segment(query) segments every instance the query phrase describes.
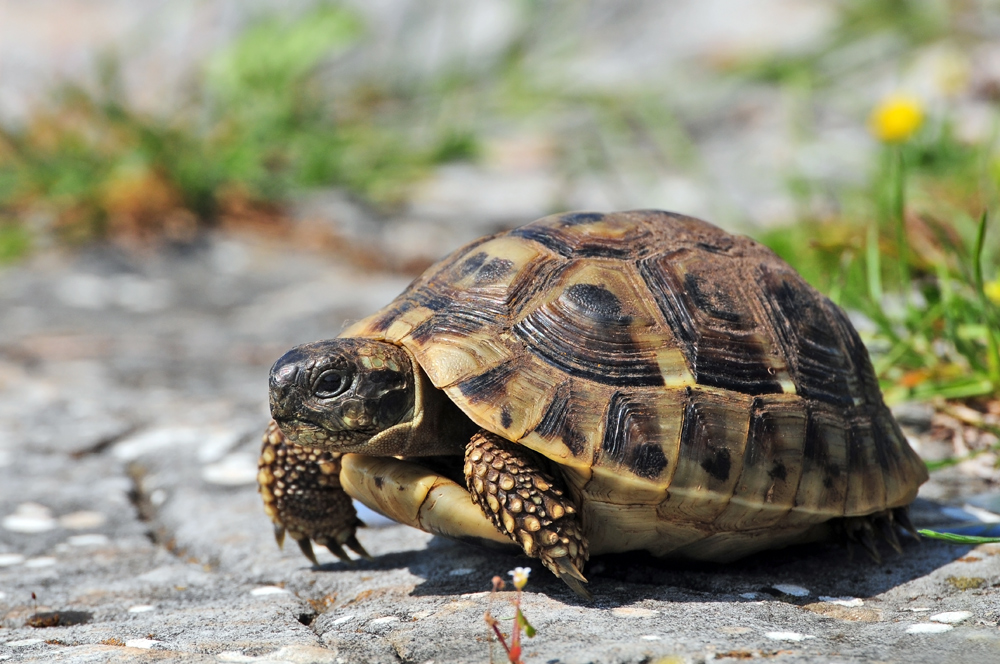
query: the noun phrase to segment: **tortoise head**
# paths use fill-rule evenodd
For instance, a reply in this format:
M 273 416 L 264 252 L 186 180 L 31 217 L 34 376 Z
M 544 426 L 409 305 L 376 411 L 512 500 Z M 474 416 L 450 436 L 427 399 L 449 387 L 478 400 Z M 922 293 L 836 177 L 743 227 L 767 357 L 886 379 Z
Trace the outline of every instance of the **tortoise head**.
M 380 432 L 413 417 L 415 393 L 413 364 L 407 352 L 394 344 L 366 339 L 346 338 L 308 343 L 291 349 L 275 362 L 271 370 L 269 384 L 270 413 L 288 439 L 303 445 L 333 451 L 353 451 Z

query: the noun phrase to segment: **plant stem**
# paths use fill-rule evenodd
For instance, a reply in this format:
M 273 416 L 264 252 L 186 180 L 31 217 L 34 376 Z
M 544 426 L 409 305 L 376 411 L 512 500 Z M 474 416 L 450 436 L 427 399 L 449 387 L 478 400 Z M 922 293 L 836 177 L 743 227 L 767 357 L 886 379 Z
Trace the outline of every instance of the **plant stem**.
M 988 374 L 994 390 L 1000 390 L 1000 341 L 996 327 L 998 322 L 993 315 L 993 309 L 992 304 L 985 294 L 982 264 L 982 257 L 988 218 L 988 213 L 984 209 L 978 226 L 973 258 L 974 262 L 974 277 L 976 290 L 983 312 L 987 329 L 987 350 Z
M 881 268 L 879 248 L 879 236 L 877 222 L 869 225 L 867 234 L 866 259 L 866 267 L 869 298 L 877 310 L 881 311 L 883 295 L 881 277 Z
M 901 296 L 909 309 L 910 303 L 909 293 L 910 289 L 909 256 L 905 225 L 905 164 L 902 150 L 900 146 L 894 146 L 891 165 L 892 195 L 892 218 L 895 226 L 896 236 L 898 268 Z

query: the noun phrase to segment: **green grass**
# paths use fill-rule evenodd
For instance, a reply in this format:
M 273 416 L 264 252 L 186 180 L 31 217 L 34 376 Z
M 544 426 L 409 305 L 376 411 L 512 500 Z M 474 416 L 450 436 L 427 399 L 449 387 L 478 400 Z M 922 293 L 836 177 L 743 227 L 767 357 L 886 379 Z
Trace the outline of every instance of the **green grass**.
M 963 545 L 977 545 L 989 543 L 1000 543 L 1000 537 L 985 537 L 962 535 L 951 533 L 938 532 L 926 529 L 921 529 L 917 531 L 921 536 L 954 544 Z
M 763 234 L 760 238 L 838 304 L 863 315 L 869 323 L 862 331 L 889 403 L 911 400 L 998 398 L 1000 392 L 1000 299 L 995 292 L 1000 286 L 1000 228 L 984 210 L 995 197 L 997 182 L 991 170 L 998 157 L 991 145 L 969 146 L 955 141 L 946 122 L 930 126 L 904 146 L 885 146 L 869 188 L 844 195 L 844 216 L 820 222 L 809 222 Z M 970 208 L 980 207 L 975 217 Z
M 156 236 L 170 231 L 169 219 L 185 214 L 206 225 L 235 204 L 279 204 L 296 192 L 314 187 L 339 186 L 378 207 L 391 208 L 404 201 L 410 186 L 439 163 L 476 157 L 478 140 L 460 121 L 447 121 L 434 114 L 431 101 L 421 101 L 422 89 L 364 81 L 332 98 L 321 83 L 326 70 L 363 38 L 365 27 L 356 13 L 334 5 L 321 5 L 296 18 L 267 17 L 254 24 L 209 61 L 187 107 L 170 120 L 140 114 L 124 101 L 115 60 L 106 58 L 100 65 L 101 88 L 94 92 L 67 84 L 24 125 L 0 127 L 0 212 L 13 219 L 38 207 L 53 215 L 56 235 L 71 243 L 122 233 Z
M 0 264 L 14 261 L 23 257 L 29 253 L 31 246 L 31 238 L 27 231 L 21 226 L 13 223 L 0 220 Z

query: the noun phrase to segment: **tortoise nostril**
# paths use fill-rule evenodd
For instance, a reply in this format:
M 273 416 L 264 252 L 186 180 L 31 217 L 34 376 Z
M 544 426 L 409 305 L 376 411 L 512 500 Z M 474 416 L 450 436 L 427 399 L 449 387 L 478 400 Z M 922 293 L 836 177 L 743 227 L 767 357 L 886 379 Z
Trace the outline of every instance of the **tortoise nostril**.
M 299 373 L 299 366 L 296 364 L 287 364 L 271 371 L 271 384 L 275 387 L 284 387 L 294 385 Z

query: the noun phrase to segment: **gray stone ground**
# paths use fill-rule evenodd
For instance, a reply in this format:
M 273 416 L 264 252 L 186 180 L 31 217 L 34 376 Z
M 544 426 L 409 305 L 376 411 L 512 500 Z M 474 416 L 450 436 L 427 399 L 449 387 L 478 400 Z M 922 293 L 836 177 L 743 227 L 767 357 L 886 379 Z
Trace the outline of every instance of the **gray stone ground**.
M 138 254 L 101 246 L 72 255 L 45 254 L 0 272 L 0 660 L 35 662 L 488 662 L 491 654 L 484 620 L 491 577 L 526 564 L 534 569 L 522 605 L 539 634 L 525 645 L 527 663 L 739 661 L 752 658 L 788 662 L 1000 662 L 1000 544 L 970 548 L 906 541 L 903 557 L 890 553 L 882 566 L 833 545 L 766 553 L 727 567 L 664 563 L 637 555 L 595 557 L 587 571 L 596 600 L 583 603 L 533 561 L 434 537 L 373 518 L 358 537 L 375 558 L 347 566 L 323 551 L 319 568 L 310 566 L 294 547 L 279 552 L 255 491 L 254 476 L 259 434 L 267 420 L 265 387 L 268 365 L 291 344 L 334 335 L 347 320 L 365 314 L 403 289 L 408 277 L 359 271 L 325 254 L 294 250 L 278 240 L 217 234 L 190 246 Z M 991 456 L 936 474 L 914 514 L 920 524 L 995 517 L 997 479 Z M 907 420 L 926 430 L 926 413 L 909 408 Z M 494 615 L 513 614 L 503 597 L 494 600 Z

